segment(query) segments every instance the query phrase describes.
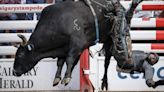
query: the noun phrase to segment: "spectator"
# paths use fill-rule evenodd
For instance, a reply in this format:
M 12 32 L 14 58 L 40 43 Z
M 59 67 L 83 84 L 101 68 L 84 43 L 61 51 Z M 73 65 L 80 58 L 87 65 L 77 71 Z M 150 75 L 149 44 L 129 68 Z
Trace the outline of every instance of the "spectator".
M 21 14 L 11 13 L 1 13 L 0 15 L 0 19 L 1 21 L 6 20 L 15 20 L 19 19 L 19 16 L 17 16 Z M 21 0 L 0 0 L 0 4 L 20 4 L 21 2 Z M 0 30 L 0 33 L 3 33 L 14 32 L 14 33 L 18 31 L 16 30 Z M 9 45 L 12 43 L 0 43 L 0 45 Z M 4 57 L 2 58 L 12 57 L 10 56 L 0 56 L 1 58 Z
M 1 13 L 0 16 L 0 20 L 15 20 L 19 19 L 22 15 L 23 14 L 9 13 Z M 0 0 L 0 4 L 20 4 L 21 2 L 21 0 Z M 9 32 L 14 32 L 15 34 L 16 30 L 12 30 Z M 5 32 L 5 30 L 1 30 L 0 32 Z M 22 17 L 22 19 L 23 19 L 23 18 Z
M 36 4 L 45 3 L 45 0 L 26 0 L 26 4 Z M 33 20 L 34 18 L 34 13 L 30 13 L 26 14 L 25 20 L 26 19 L 27 20 Z M 41 18 L 40 17 L 40 13 L 37 13 L 37 19 Z
M 164 18 L 164 11 L 162 11 L 158 17 L 160 18 Z
M 23 19 L 22 14 L 10 13 L 2 13 L 4 14 L 0 14 L 0 20 L 14 20 Z M 20 4 L 21 2 L 21 0 L 0 0 L 0 4 Z M 16 31 L 17 30 L 12 30 L 9 32 L 11 32 L 15 33 Z M 0 32 L 5 32 L 1 30 Z
M 156 11 L 155 13 L 156 17 L 160 17 L 160 18 L 164 17 L 164 11 Z M 155 0 L 158 1 L 164 1 L 164 0 Z
M 53 3 L 57 0 L 46 0 L 46 3 Z
M 53 3 L 53 0 L 26 0 L 26 4 L 42 4 L 42 3 Z M 35 20 L 35 17 L 34 16 L 35 13 L 27 13 L 25 18 L 26 20 Z M 36 13 L 36 19 L 38 20 L 40 18 L 40 13 Z M 25 32 L 30 32 L 31 34 L 32 30 L 25 30 Z
M 53 3 L 53 0 L 26 0 L 26 4 L 36 4 L 49 3 Z M 26 14 L 26 18 L 24 19 L 29 20 L 33 20 L 34 18 L 34 13 L 29 13 L 31 14 Z M 40 13 L 37 13 L 37 21 L 40 17 Z
M 63 2 L 63 0 L 55 0 L 55 3 L 59 3 Z

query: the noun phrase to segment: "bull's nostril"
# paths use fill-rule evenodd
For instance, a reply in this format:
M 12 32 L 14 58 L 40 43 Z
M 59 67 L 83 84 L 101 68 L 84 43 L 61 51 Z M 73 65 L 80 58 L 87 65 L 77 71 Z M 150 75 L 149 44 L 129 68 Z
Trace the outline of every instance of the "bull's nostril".
M 22 75 L 21 74 L 17 72 L 13 69 L 12 71 L 13 75 L 18 77 Z

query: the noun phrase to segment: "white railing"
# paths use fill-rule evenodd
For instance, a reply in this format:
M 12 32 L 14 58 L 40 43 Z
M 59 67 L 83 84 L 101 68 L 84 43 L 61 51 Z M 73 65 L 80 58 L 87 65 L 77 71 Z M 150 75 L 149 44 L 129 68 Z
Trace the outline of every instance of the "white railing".
M 51 4 L 12 4 L 4 5 L 6 4 L 1 4 L 0 7 L 0 13 L 32 13 L 41 12 L 43 8 Z M 30 29 L 34 29 L 38 21 L 36 20 L 21 20 L 13 21 L 8 20 L 4 21 L 0 21 L 0 30 L 12 30 L 10 29 L 19 30 Z M 164 37 L 160 35 L 164 34 L 164 32 L 163 31 L 149 30 L 145 31 L 141 30 L 132 30 L 130 31 L 132 39 L 133 40 L 163 40 L 164 38 Z M 158 19 L 154 18 L 133 18 L 131 22 L 131 26 L 132 28 L 141 27 L 159 27 L 164 26 L 164 19 L 162 18 Z M 21 39 L 17 37 L 17 34 L 20 34 L 18 33 L 0 33 L 0 43 L 9 42 L 21 42 Z M 0 46 L 0 54 L 3 55 L 10 55 L 8 54 L 14 55 L 16 50 L 16 48 L 12 46 L 6 46 L 8 47 L 2 46 Z M 164 1 L 158 1 L 151 3 L 153 2 L 148 1 L 144 1 L 143 3 L 139 5 L 139 7 L 145 5 L 149 6 L 152 5 L 159 5 L 160 3 L 161 7 L 163 7 Z M 147 46 L 149 44 L 134 44 L 133 42 L 133 49 L 137 49 L 147 51 L 155 51 L 151 49 L 143 49 L 139 47 Z M 26 36 L 29 40 L 31 33 L 20 33 L 22 34 Z M 129 5 L 130 2 L 129 1 L 127 2 L 121 2 L 124 6 Z M 154 50 L 159 53 L 163 53 L 163 51 L 159 50 Z M 145 35 L 146 33 L 146 36 L 142 36 Z M 137 9 L 140 10 L 142 9 Z M 7 50 L 9 51 L 4 51 Z M 10 52 L 11 50 L 11 54 Z
M 32 33 L 0 33 L 0 43 L 9 42 L 21 42 L 22 40 L 16 35 L 20 34 L 24 35 L 28 40 L 29 38 L 31 34 Z
M 138 44 L 133 43 L 132 46 L 133 48 L 131 49 L 136 50 L 141 50 L 147 52 L 153 52 L 160 53 L 164 53 L 164 43 L 157 44 L 149 43 L 144 43 L 140 44 L 142 43 L 136 43 Z M 17 48 L 14 46 L 0 46 L 0 55 L 15 55 Z
M 36 20 L 19 20 L 15 21 L 11 20 L 13 21 L 9 20 L 5 20 L 7 21 L 0 21 L 0 30 L 11 29 L 17 30 L 28 29 L 34 29 L 38 21 Z M 151 28 L 155 27 L 153 28 L 158 27 L 164 27 L 164 18 L 133 18 L 131 21 L 131 25 L 132 29 L 134 27 L 141 27 L 139 28 L 143 27 L 141 28 L 145 27 L 147 28 L 151 27 Z
M 141 31 L 137 30 L 139 31 L 135 30 L 137 31 L 130 31 L 131 36 L 132 40 L 164 40 L 164 36 L 162 35 L 164 35 L 164 31 L 151 31 L 153 30 L 147 31 Z M 31 34 L 32 33 L 0 33 L 0 38 L 1 36 L 0 41 L 1 43 L 4 42 L 2 43 L 7 42 L 21 42 L 22 40 L 16 35 L 20 34 L 24 35 L 28 40 L 29 38 Z M 142 35 L 147 35 L 145 36 Z
M 15 21 L 7 20 L 5 21 L 0 21 L 0 30 L 12 30 L 10 29 L 15 30 L 21 30 L 30 29 L 34 29 L 38 21 L 34 20 L 21 20 Z

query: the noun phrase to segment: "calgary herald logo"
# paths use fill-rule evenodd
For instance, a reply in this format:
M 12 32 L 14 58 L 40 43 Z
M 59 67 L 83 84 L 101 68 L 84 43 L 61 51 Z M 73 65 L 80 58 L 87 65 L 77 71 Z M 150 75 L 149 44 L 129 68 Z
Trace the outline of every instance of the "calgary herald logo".
M 25 88 L 33 88 L 34 84 L 34 80 L 31 78 L 29 77 L 36 77 L 37 75 L 37 73 L 38 67 L 33 68 L 32 70 L 25 74 L 20 77 L 17 77 L 13 76 L 12 71 L 12 67 L 6 66 L 4 66 L 0 65 L 0 90 L 3 89 L 10 89 Z

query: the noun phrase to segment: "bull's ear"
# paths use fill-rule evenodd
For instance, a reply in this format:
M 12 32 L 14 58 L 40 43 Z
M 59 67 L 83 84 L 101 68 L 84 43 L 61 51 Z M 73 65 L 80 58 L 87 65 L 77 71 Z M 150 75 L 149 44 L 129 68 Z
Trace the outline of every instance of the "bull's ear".
M 34 48 L 35 47 L 31 44 L 28 44 L 27 47 L 28 51 L 32 51 Z
M 18 34 L 17 36 L 22 39 L 22 44 L 20 45 L 25 46 L 27 44 L 27 40 L 25 36 L 21 34 Z

